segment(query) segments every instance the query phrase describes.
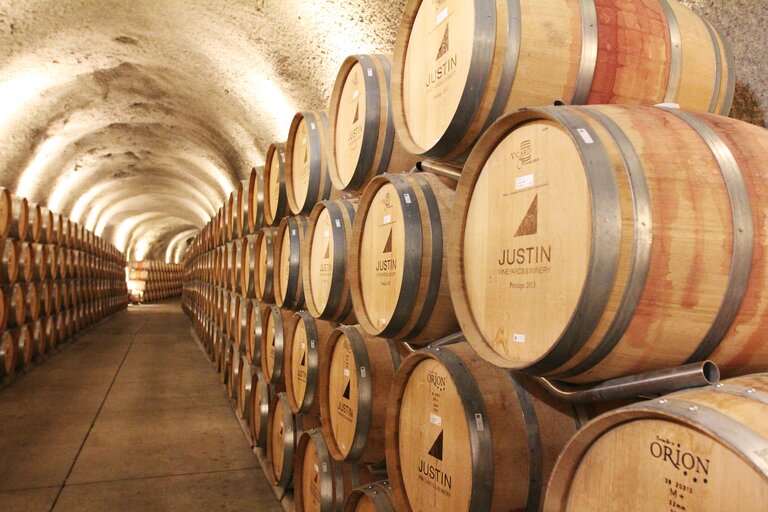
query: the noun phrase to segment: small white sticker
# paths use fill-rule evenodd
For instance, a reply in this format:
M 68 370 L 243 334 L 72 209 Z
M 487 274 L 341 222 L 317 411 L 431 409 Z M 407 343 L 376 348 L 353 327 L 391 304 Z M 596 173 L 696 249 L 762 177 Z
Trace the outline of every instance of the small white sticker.
M 319 468 L 317 464 L 314 464 L 314 467 L 315 471 L 319 473 Z
M 527 175 L 521 176 L 515 179 L 515 190 L 519 190 L 527 188 L 533 187 L 535 183 L 534 174 L 529 174 Z
M 344 368 L 343 371 L 343 373 L 345 377 L 349 377 L 350 376 L 350 372 L 348 368 Z
M 445 7 L 444 9 L 439 12 L 436 16 L 436 25 L 438 25 L 448 17 L 448 7 Z
M 407 204 L 411 204 L 411 199 L 409 194 L 407 193 L 406 192 L 403 196 L 405 201 Z
M 364 379 L 366 376 L 366 370 L 365 366 L 361 366 L 360 369 L 361 375 Z
M 335 222 L 335 224 L 337 228 L 341 228 L 341 223 L 339 219 L 336 219 Z
M 305 349 L 306 346 L 304 342 L 301 343 L 301 348 L 302 350 Z
M 355 90 L 352 95 L 352 99 L 354 100 L 358 98 L 360 93 L 359 92 L 358 90 Z
M 594 141 L 586 129 L 577 129 L 578 132 L 583 140 L 586 144 L 592 144 L 595 142 Z
M 313 130 L 317 129 L 316 128 L 316 126 L 314 122 L 313 122 L 311 123 L 310 123 L 312 131 Z
M 330 230 L 325 230 L 324 233 L 323 238 L 330 238 Z
M 390 214 L 383 216 L 383 224 L 388 224 L 392 222 L 392 217 Z
M 481 433 L 484 429 L 484 424 L 482 416 L 480 413 L 476 413 L 475 416 L 476 423 L 477 429 Z
M 292 229 L 291 234 L 292 236 L 296 236 L 296 230 L 294 229 Z
M 310 343 L 310 348 L 314 349 L 315 347 L 315 340 L 311 340 Z
M 385 324 L 386 326 L 387 320 L 386 318 L 385 318 L 381 318 L 380 321 L 380 325 L 384 326 Z
M 306 145 L 307 141 L 307 138 L 306 137 L 302 139 L 302 145 Z
M 328 472 L 328 465 L 327 463 L 323 463 L 322 468 L 323 468 L 323 472 L 326 473 Z
M 373 76 L 373 72 L 372 68 L 367 68 L 367 74 L 370 78 L 371 77 Z
M 523 334 L 514 334 L 513 337 L 513 341 L 516 343 L 525 343 L 526 339 L 526 336 Z
M 436 414 L 432 413 L 430 413 L 430 423 L 431 423 L 437 426 L 441 426 L 442 424 L 442 420 L 440 416 Z

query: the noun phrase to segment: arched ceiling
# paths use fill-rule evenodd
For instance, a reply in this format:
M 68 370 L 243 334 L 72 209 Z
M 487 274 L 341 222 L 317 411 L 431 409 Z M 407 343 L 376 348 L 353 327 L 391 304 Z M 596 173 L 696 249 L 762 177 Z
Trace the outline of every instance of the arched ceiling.
M 391 53 L 405 0 L 0 0 L 0 185 L 82 223 L 123 250 L 159 259 L 181 255 L 187 239 L 208 220 L 239 180 L 245 179 L 252 166 L 262 164 L 268 143 L 285 140 L 295 110 L 326 108 L 338 66 L 349 53 Z M 761 71 L 765 68 L 766 0 L 683 0 L 721 26 L 734 44 L 742 95 L 737 95 L 737 116 L 763 123 L 768 94 Z
M 253 166 L 263 164 L 263 152 L 271 142 L 285 140 L 292 115 L 299 109 L 325 108 L 339 64 L 350 53 L 391 52 L 405 0 L 203 0 L 0 0 L 0 184 L 33 201 L 69 216 L 123 249 L 160 259 L 177 255 L 183 245 L 215 212 L 239 180 L 245 179 Z

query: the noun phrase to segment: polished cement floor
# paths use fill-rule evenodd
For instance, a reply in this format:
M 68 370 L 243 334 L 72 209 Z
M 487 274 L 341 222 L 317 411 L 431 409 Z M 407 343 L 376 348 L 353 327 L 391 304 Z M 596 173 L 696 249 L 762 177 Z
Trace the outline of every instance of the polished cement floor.
M 0 511 L 239 511 L 269 512 L 282 510 L 268 485 L 210 363 L 190 334 L 190 325 L 177 302 L 134 307 L 110 319 L 0 391 Z

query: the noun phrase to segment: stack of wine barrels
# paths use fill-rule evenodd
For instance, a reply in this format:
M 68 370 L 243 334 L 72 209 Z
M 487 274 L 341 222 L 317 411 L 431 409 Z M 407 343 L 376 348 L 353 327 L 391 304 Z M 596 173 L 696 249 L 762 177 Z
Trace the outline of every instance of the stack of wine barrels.
M 76 223 L 42 206 L 31 203 L 24 198 L 13 195 L 8 189 L 0 188 L 0 247 L 2 254 L 0 271 L 0 383 L 20 369 L 26 368 L 35 362 L 41 361 L 59 346 L 74 339 L 79 333 L 101 320 L 124 309 L 127 304 L 127 293 L 124 270 L 124 256 L 113 246 Z
M 574 406 L 539 386 L 541 376 L 576 387 L 712 359 L 727 378 L 768 371 L 768 302 L 766 181 L 761 166 L 768 151 L 767 131 L 727 118 L 736 85 L 729 45 L 714 26 L 675 0 L 620 3 L 566 0 L 531 2 L 408 0 L 393 55 L 354 55 L 342 62 L 327 112 L 306 109 L 292 118 L 287 142 L 270 144 L 264 169 L 254 169 L 199 235 L 185 257 L 184 307 L 215 365 L 234 391 L 249 394 L 236 400 L 256 448 L 264 451 L 266 476 L 280 492 L 292 489 L 295 510 L 459 511 L 670 510 L 763 510 L 768 494 L 767 376 L 753 375 L 647 402 Z
M 166 263 L 161 261 L 144 260 L 140 261 L 130 261 L 129 266 L 128 282 L 133 302 L 142 302 L 147 303 L 180 296 L 182 291 L 184 265 L 180 264 Z

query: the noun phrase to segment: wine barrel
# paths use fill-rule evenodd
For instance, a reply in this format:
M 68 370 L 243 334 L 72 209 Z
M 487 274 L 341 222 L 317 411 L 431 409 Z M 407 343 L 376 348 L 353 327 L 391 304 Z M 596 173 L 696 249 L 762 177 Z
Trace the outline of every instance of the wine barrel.
M 311 213 L 302 255 L 306 307 L 313 317 L 345 323 L 355 323 L 350 290 L 347 256 L 351 241 L 356 209 L 358 204 L 357 200 L 340 199 L 335 201 L 324 201 L 315 206 Z
M 19 246 L 13 241 L 8 239 L 2 240 L 2 251 L 0 264 L 2 268 L 0 272 L 0 284 L 11 284 L 17 281 L 19 274 Z
M 248 404 L 249 429 L 252 442 L 254 446 L 265 450 L 267 446 L 267 436 L 271 395 L 269 386 L 259 371 L 254 368 L 252 372 L 251 392 Z
M 17 246 L 19 269 L 19 280 L 26 282 L 31 282 L 34 278 L 35 267 L 34 256 L 30 244 L 25 242 L 15 242 Z
M 581 382 L 602 380 L 711 358 L 727 376 L 768 368 L 768 346 L 756 341 L 768 335 L 766 262 L 763 254 L 768 244 L 768 211 L 761 205 L 768 192 L 759 161 L 768 149 L 768 131 L 746 123 L 709 114 L 693 114 L 675 109 L 635 106 L 528 108 L 500 119 L 478 143 L 462 173 L 451 222 L 449 269 L 453 301 L 464 332 L 480 355 L 499 366 Z
M 23 325 L 26 317 L 25 302 L 24 292 L 21 284 L 17 283 L 18 284 L 9 285 L 4 288 L 6 309 L 8 313 L 7 318 L 7 325 L 10 327 L 17 327 Z
M 48 263 L 49 265 L 48 256 L 48 252 L 47 245 L 39 244 L 29 244 L 29 248 L 31 253 L 31 281 L 42 281 L 49 278 Z
M 39 283 L 26 283 L 21 286 L 23 292 L 24 298 L 25 322 L 28 323 L 37 321 L 40 316 L 40 304 L 39 291 L 38 287 Z
M 39 243 L 46 244 L 54 243 L 54 224 L 55 222 L 53 212 L 47 208 L 42 206 L 40 208 L 40 238 Z
M 250 233 L 249 220 L 249 204 L 248 197 L 250 184 L 250 180 L 243 180 L 238 184 L 236 197 L 237 199 L 234 207 L 237 213 L 236 216 L 237 222 L 234 230 L 236 238 L 241 238 Z
M 543 487 L 560 451 L 579 426 L 581 410 L 557 401 L 526 378 L 513 375 L 484 361 L 465 342 L 455 345 L 416 352 L 403 361 L 393 383 L 387 410 L 386 445 L 387 466 L 397 510 L 479 511 L 539 510 Z
M 307 311 L 301 311 L 294 314 L 291 319 L 291 337 L 287 339 L 285 349 L 284 368 L 286 391 L 289 404 L 293 412 L 315 417 L 319 417 L 320 411 L 320 403 L 317 397 L 321 348 L 334 327 L 330 322 L 315 319 Z
M 386 174 L 374 179 L 366 189 L 360 201 L 355 219 L 350 254 L 350 286 L 356 318 L 365 331 L 375 336 L 408 341 L 418 346 L 458 331 L 449 292 L 444 248 L 448 231 L 442 227 L 447 222 L 454 194 L 452 188 L 430 173 L 415 173 L 407 175 Z
M 331 457 L 320 429 L 306 429 L 299 439 L 296 454 L 296 461 L 294 473 L 294 488 L 295 508 L 296 512 L 340 512 L 347 497 L 355 488 L 363 484 L 373 482 L 376 478 L 362 465 L 358 465 L 339 463 Z
M 235 348 L 234 343 L 228 349 L 229 353 L 228 358 L 230 362 L 228 368 L 228 375 L 226 385 L 227 393 L 230 400 L 235 400 L 236 404 L 237 392 L 239 388 L 240 352 Z
M 3 330 L 0 334 L 0 379 L 11 375 L 15 372 L 16 364 L 16 344 L 9 330 Z
M 285 160 L 285 143 L 271 143 L 267 151 L 264 168 L 263 183 L 263 212 L 264 222 L 266 226 L 276 226 L 280 221 L 284 217 L 289 213 L 288 204 L 288 200 L 286 195 Z
M 274 271 L 275 241 L 277 232 L 277 228 L 265 227 L 260 230 L 256 242 L 257 249 L 256 258 L 254 269 L 254 279 L 256 283 L 256 296 L 260 302 L 267 303 L 273 303 L 275 298 L 274 295 Z
M 734 96 L 735 80 L 733 58 L 725 40 L 711 24 L 675 0 L 655 0 L 641 3 L 562 0 L 545 0 L 523 7 L 519 1 L 506 5 L 492 0 L 448 3 L 410 0 L 405 9 L 396 43 L 392 75 L 393 114 L 398 137 L 409 152 L 443 160 L 460 159 L 488 126 L 505 112 L 527 105 L 548 105 L 559 99 L 570 104 L 641 104 L 676 103 L 690 109 L 728 114 Z
M 22 325 L 10 330 L 12 336 L 16 347 L 17 359 L 16 357 L 17 368 L 21 369 L 30 365 L 33 359 L 34 353 L 34 346 L 28 325 Z
M 46 316 L 51 315 L 54 311 L 53 312 L 52 293 L 51 295 L 52 283 L 49 281 L 45 282 L 39 283 L 38 295 L 39 301 L 39 306 L 40 314 Z
M 322 429 L 329 451 L 334 459 L 350 463 L 358 462 L 378 465 L 385 460 L 385 419 L 387 399 L 395 373 L 401 362 L 401 358 L 393 342 L 367 335 L 357 326 L 341 326 L 334 330 L 324 344 L 320 356 L 319 389 L 318 394 L 321 410 Z
M 274 271 L 274 292 L 276 304 L 281 307 L 295 310 L 301 308 L 304 304 L 304 291 L 302 275 L 302 267 L 301 248 L 304 242 L 307 225 L 307 218 L 303 216 L 291 216 L 283 219 L 280 223 L 275 240 Z
M 345 501 L 343 512 L 395 512 L 392 494 L 392 489 L 389 481 L 379 481 L 358 488 L 352 491 Z
M 250 408 L 248 407 L 252 386 L 252 377 L 253 379 L 252 366 L 244 355 L 239 356 L 238 381 L 238 386 L 236 404 L 236 408 L 238 416 L 248 423 Z
M 236 351 L 244 353 L 246 352 L 245 346 L 248 340 L 248 305 L 249 299 L 243 298 L 238 296 L 236 300 L 235 322 L 234 337 L 234 346 Z
M 232 242 L 231 249 L 229 256 L 229 262 L 230 260 L 229 269 L 230 273 L 229 286 L 231 290 L 238 293 L 242 293 L 241 282 L 240 275 L 241 277 L 242 253 L 242 243 L 239 239 Z
M 45 318 L 41 318 L 33 323 L 31 326 L 31 335 L 33 347 L 33 357 L 38 358 L 44 356 L 46 353 L 48 348 L 47 344 L 45 326 Z
M 257 236 L 253 235 L 249 235 L 242 239 L 240 268 L 241 274 L 240 279 L 243 296 L 250 298 L 255 298 L 257 282 L 255 278 L 256 261 L 257 253 Z
M 660 399 L 628 406 L 601 416 L 588 424 L 569 442 L 552 473 L 543 510 L 550 512 L 584 511 L 607 512 L 620 503 L 623 511 L 660 510 L 694 510 L 698 512 L 714 512 L 726 510 L 763 511 L 768 498 L 768 464 L 764 455 L 768 449 L 768 374 L 760 374 L 723 381 L 718 385 L 675 393 Z
M 255 367 L 260 368 L 261 362 L 261 347 L 263 331 L 263 323 L 265 306 L 261 305 L 258 301 L 251 299 L 247 301 L 247 324 L 246 329 L 247 333 L 246 352 L 248 359 Z
M 327 113 L 318 111 L 306 111 L 295 114 L 290 127 L 285 149 L 285 184 L 287 201 L 291 212 L 296 215 L 308 214 L 316 203 L 329 198 L 331 191 L 331 181 L 328 173 L 326 140 L 327 134 Z
M 49 352 L 55 349 L 58 343 L 58 333 L 56 329 L 56 319 L 54 315 L 50 315 L 45 317 L 44 321 L 45 337 L 47 345 Z
M 17 240 L 26 240 L 27 236 L 28 219 L 29 211 L 27 200 L 24 198 L 13 196 L 7 188 L 0 188 L 0 236 L 3 238 L 11 238 Z
M 237 225 L 239 222 L 237 208 L 237 204 L 238 200 L 237 195 L 237 187 L 230 194 L 226 202 L 227 206 L 227 236 L 230 241 L 232 241 L 238 238 L 236 230 Z
M 269 411 L 267 443 L 267 477 L 272 485 L 284 488 L 290 488 L 293 482 L 294 464 L 297 443 L 300 435 L 306 429 L 317 427 L 317 422 L 311 418 L 307 418 L 301 415 L 293 415 L 284 392 L 279 392 L 272 397 Z
M 361 190 L 374 177 L 387 171 L 409 170 L 416 164 L 417 158 L 404 149 L 395 134 L 390 93 L 391 59 L 384 55 L 354 55 L 346 58 L 338 73 L 331 98 L 328 123 L 328 164 L 330 177 L 335 188 L 339 190 L 356 191 Z
M 282 309 L 274 305 L 269 305 L 265 311 L 263 322 L 261 353 L 261 370 L 268 383 L 272 385 L 283 384 L 284 378 L 285 340 L 291 337 L 291 317 L 293 312 Z
M 264 199 L 265 195 L 264 184 L 264 169 L 261 167 L 254 167 L 251 171 L 248 188 L 248 221 L 249 233 L 256 234 L 263 225 L 264 221 L 265 206 Z

